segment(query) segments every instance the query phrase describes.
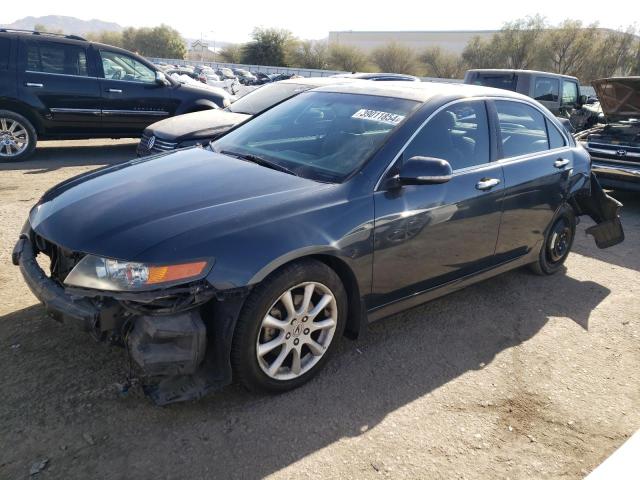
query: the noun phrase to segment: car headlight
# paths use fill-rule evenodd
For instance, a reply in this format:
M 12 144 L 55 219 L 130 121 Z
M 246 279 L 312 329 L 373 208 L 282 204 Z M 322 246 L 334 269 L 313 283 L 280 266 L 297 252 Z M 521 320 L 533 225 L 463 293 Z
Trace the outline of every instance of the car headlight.
M 212 266 L 212 261 L 203 260 L 187 263 L 155 265 L 113 259 L 87 255 L 76 265 L 64 280 L 65 285 L 84 288 L 111 291 L 143 291 L 187 282 L 199 279 L 205 276 Z

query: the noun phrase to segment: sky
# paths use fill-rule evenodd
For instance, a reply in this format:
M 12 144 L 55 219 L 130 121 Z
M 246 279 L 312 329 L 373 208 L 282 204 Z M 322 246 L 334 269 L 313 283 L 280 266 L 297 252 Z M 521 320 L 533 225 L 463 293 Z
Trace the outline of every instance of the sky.
M 326 38 L 329 31 L 340 30 L 489 30 L 498 29 L 507 21 L 539 13 L 555 24 L 567 18 L 577 19 L 586 23 L 599 22 L 601 27 L 617 28 L 635 24 L 640 27 L 640 7 L 637 0 L 617 0 L 613 2 L 540 0 L 528 1 L 451 0 L 447 1 L 381 0 L 296 0 L 237 0 L 197 2 L 180 2 L 169 0 L 150 2 L 111 0 L 107 3 L 95 1 L 29 0 L 13 12 L 13 7 L 5 8 L 0 16 L 0 24 L 9 23 L 26 16 L 61 15 L 73 16 L 87 20 L 94 18 L 118 23 L 123 26 L 153 26 L 163 23 L 170 25 L 187 37 L 233 42 L 246 42 L 255 26 L 283 28 L 292 31 L 296 37 L 306 39 Z M 606 9 L 603 4 L 615 4 L 616 8 Z

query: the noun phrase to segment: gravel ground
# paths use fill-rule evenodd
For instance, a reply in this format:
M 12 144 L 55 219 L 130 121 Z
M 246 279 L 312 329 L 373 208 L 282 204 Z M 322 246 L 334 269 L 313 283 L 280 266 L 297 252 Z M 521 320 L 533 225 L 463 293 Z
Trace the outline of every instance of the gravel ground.
M 134 156 L 135 143 L 130 141 L 84 142 L 44 142 L 31 161 L 13 165 L 0 164 L 0 379 L 3 390 L 0 405 L 0 479 L 21 479 L 40 469 L 32 478 L 90 478 L 113 479 L 136 478 L 408 478 L 577 479 L 591 471 L 640 427 L 640 255 L 640 198 L 632 195 L 617 195 L 625 204 L 623 218 L 627 242 L 608 250 L 598 250 L 584 232 L 586 221 L 579 225 L 576 243 L 565 272 L 550 278 L 535 277 L 524 270 L 514 271 L 372 325 L 367 336 L 355 342 L 344 340 L 328 367 L 310 384 L 281 396 L 252 395 L 235 386 L 194 403 L 155 407 L 137 390 L 122 399 L 114 387 L 127 374 L 124 351 L 92 341 L 89 337 L 48 319 L 9 260 L 11 251 L 28 211 L 46 189 L 68 177 Z

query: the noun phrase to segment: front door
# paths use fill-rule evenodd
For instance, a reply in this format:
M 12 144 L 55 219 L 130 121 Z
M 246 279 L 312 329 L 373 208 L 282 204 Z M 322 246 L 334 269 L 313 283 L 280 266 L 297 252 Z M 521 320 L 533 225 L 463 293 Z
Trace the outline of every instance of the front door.
M 154 70 L 131 56 L 120 52 L 101 49 L 98 53 L 103 76 L 100 80 L 102 99 L 103 128 L 108 132 L 123 134 L 139 135 L 145 127 L 157 121 L 172 115 L 176 108 L 171 87 L 157 84 Z
M 99 131 L 101 122 L 101 97 L 95 67 L 85 46 L 70 42 L 32 39 L 22 39 L 20 43 L 18 76 L 19 94 L 22 101 L 36 108 L 40 115 L 47 134 L 54 134 L 62 136 L 87 135 Z
M 400 160 L 418 156 L 436 157 L 449 161 L 453 170 L 453 178 L 445 184 L 408 186 L 378 191 L 374 195 L 376 217 L 374 233 L 375 240 L 372 309 L 432 288 L 492 266 L 501 217 L 504 180 L 501 166 L 493 160 L 485 101 L 478 100 L 454 103 L 443 109 L 430 120 L 404 150 Z

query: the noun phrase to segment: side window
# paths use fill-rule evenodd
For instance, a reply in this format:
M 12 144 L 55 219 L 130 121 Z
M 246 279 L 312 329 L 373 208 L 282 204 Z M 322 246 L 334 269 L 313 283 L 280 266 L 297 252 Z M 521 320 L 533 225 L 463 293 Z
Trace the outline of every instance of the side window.
M 30 42 L 26 44 L 27 67 L 27 71 L 78 76 L 88 76 L 87 59 L 86 50 L 81 46 L 51 43 L 40 43 Z
M 8 70 L 9 66 L 9 58 L 11 46 L 11 40 L 8 38 L 0 38 L 0 70 Z
M 547 119 L 545 119 L 547 127 L 548 134 L 550 147 L 551 149 L 560 148 L 566 145 L 566 141 L 564 137 L 557 128 L 554 124 Z
M 536 77 L 534 85 L 534 99 L 541 101 L 551 101 L 556 102 L 559 98 L 559 80 L 555 78 L 543 77 Z
M 567 81 L 563 81 L 562 94 L 562 105 L 576 105 L 578 101 L 578 87 L 575 82 Z
M 499 100 L 495 101 L 504 156 L 508 158 L 548 150 L 549 146 L 544 116 L 536 109 L 529 105 L 519 102 Z
M 114 80 L 121 80 L 146 83 L 155 83 L 155 73 L 153 70 L 142 63 L 127 55 L 115 52 L 106 51 L 100 50 L 103 68 L 104 78 Z
M 489 134 L 486 108 L 483 101 L 470 101 L 451 105 L 440 112 L 427 123 L 404 151 L 403 158 L 407 159 L 416 156 L 422 156 L 439 158 L 449 161 L 453 170 L 457 170 L 490 162 Z

